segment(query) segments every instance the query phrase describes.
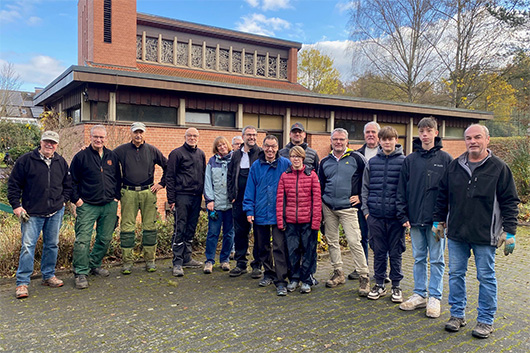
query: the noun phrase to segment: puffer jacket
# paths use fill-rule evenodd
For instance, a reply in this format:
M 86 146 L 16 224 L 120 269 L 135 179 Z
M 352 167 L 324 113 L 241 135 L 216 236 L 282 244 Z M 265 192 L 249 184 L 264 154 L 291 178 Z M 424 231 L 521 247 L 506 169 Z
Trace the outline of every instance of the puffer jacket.
M 276 208 L 278 229 L 285 229 L 285 223 L 299 224 L 304 223 L 311 223 L 312 230 L 317 230 L 320 228 L 322 203 L 321 200 L 321 192 L 318 177 L 311 167 L 305 166 L 300 170 L 293 170 L 291 166 L 286 172 L 281 175 L 278 186 Z
M 276 200 L 278 183 L 281 176 L 291 164 L 289 160 L 276 154 L 276 159 L 272 162 L 267 162 L 263 151 L 260 151 L 258 159 L 251 166 L 243 200 L 243 210 L 249 216 L 254 216 L 254 222 L 258 225 L 277 225 L 276 214 Z
M 374 217 L 378 218 L 395 219 L 397 215 L 396 201 L 397 195 L 397 190 L 401 168 L 404 160 L 403 149 L 401 145 L 397 144 L 395 150 L 389 155 L 385 155 L 380 146 L 377 155 L 369 160 L 364 171 L 363 179 L 362 196 L 363 203 L 362 210 L 365 215 L 369 214 Z
M 207 163 L 205 175 L 204 196 L 206 205 L 213 201 L 215 210 L 224 211 L 232 208 L 232 205 L 227 196 L 227 177 L 228 165 L 231 158 L 231 154 L 222 157 L 218 155 L 212 156 Z

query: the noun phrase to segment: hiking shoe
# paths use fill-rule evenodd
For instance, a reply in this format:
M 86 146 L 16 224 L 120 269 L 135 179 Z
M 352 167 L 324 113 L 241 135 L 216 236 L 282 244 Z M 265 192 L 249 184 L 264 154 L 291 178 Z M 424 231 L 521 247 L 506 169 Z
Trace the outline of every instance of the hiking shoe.
M 287 290 L 285 286 L 281 285 L 279 286 L 278 286 L 276 290 L 277 290 L 277 295 L 280 296 L 286 296 L 287 294 Z
M 29 296 L 28 285 L 23 284 L 16 287 L 16 298 L 19 299 L 27 298 Z
M 360 277 L 359 272 L 358 274 L 357 270 L 355 270 L 349 274 L 347 275 L 349 276 L 347 276 L 349 280 L 358 280 Z
M 43 279 L 41 283 L 43 285 L 53 287 L 62 287 L 64 284 L 64 282 L 55 276 L 52 277 L 47 279 Z
M 426 298 L 425 298 L 420 295 L 416 293 L 415 293 L 410 297 L 405 302 L 401 303 L 399 307 L 401 310 L 408 311 L 414 310 L 418 308 L 423 308 L 427 306 L 427 302 Z
M 294 280 L 292 281 L 288 284 L 286 288 L 288 292 L 293 292 L 298 286 L 299 282 Z
M 77 275 L 75 278 L 75 285 L 77 289 L 84 289 L 88 288 L 88 283 L 86 275 Z
M 311 292 L 311 286 L 308 284 L 304 283 L 301 285 L 300 292 L 300 293 L 305 294 L 307 294 Z
M 241 268 L 236 266 L 236 267 L 229 271 L 229 276 L 232 277 L 237 277 L 248 272 L 246 268 Z
M 377 285 L 377 284 L 373 286 L 371 291 L 368 293 L 367 298 L 369 299 L 376 300 L 383 296 L 384 296 L 388 293 L 387 292 L 384 286 L 385 285 Z
M 147 272 L 156 272 L 157 269 L 154 261 L 150 261 L 146 262 L 146 267 L 145 267 Z M 130 275 L 130 270 L 129 273 Z M 125 272 L 125 269 L 124 270 Z
M 180 277 L 184 276 L 184 274 L 183 267 L 180 265 L 176 265 L 175 267 L 174 265 L 172 272 L 173 276 Z
M 123 265 L 122 274 L 127 275 L 131 274 L 132 272 L 132 263 L 130 264 L 125 264 Z
M 461 326 L 462 327 L 463 327 L 467 325 L 467 323 L 464 318 L 459 318 L 451 316 L 449 320 L 445 325 L 445 330 L 451 332 L 458 332 Z
M 110 274 L 111 273 L 107 270 L 101 267 L 97 267 L 99 268 L 93 268 L 90 270 L 90 274 L 99 276 L 104 277 L 108 277 Z
M 250 276 L 252 277 L 250 278 L 258 279 L 262 277 L 262 270 L 258 268 L 253 268 Z
M 402 303 L 403 301 L 403 297 L 401 288 L 396 286 L 397 287 L 392 287 L 392 290 L 391 301 L 395 303 Z
M 429 297 L 427 305 L 426 316 L 432 318 L 438 318 L 440 315 L 441 309 L 440 300 L 437 300 L 439 299 L 433 297 Z
M 235 256 L 235 252 L 233 251 L 232 251 L 229 256 L 230 261 L 231 260 L 234 260 Z
M 370 291 L 370 281 L 368 275 L 364 275 L 359 277 L 359 288 L 358 292 L 359 296 L 364 297 L 368 296 L 368 295 Z
M 335 269 L 333 273 L 331 278 L 327 281 L 326 282 L 326 287 L 332 288 L 335 287 L 340 284 L 344 284 L 345 283 L 345 279 L 344 272 L 340 269 Z
M 493 325 L 489 325 L 484 323 L 478 322 L 474 329 L 472 331 L 472 336 L 478 338 L 484 339 L 489 337 L 490 334 L 494 331 L 493 329 Z
M 230 266 L 229 262 L 224 262 L 222 263 L 221 264 L 221 269 L 224 271 L 230 271 Z
M 198 268 L 202 267 L 202 263 L 196 260 L 192 259 L 189 259 L 191 260 L 187 262 L 182 265 L 183 268 Z
M 258 283 L 260 287 L 265 287 L 270 285 L 274 282 L 272 278 L 264 278 Z
M 213 269 L 213 264 L 210 262 L 206 262 L 204 266 L 204 268 L 203 272 L 206 274 L 211 274 Z

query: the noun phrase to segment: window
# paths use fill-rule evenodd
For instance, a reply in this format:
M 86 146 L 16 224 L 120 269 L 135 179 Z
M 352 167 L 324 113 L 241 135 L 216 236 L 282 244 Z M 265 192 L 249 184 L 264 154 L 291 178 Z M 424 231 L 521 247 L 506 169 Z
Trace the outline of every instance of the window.
M 336 119 L 334 128 L 343 128 L 348 131 L 348 136 L 349 140 L 364 140 L 364 135 L 363 131 L 365 123 L 366 122 L 362 122 L 347 120 L 337 120 Z
M 197 124 L 206 124 L 210 125 L 211 123 L 210 118 L 210 114 L 208 113 L 194 112 L 186 112 L 185 115 L 185 121 L 186 123 Z
M 146 106 L 142 105 L 124 104 L 116 104 L 116 119 L 119 121 L 133 121 L 148 122 L 172 124 L 176 124 L 177 120 L 177 109 L 170 107 Z
M 108 102 L 103 102 L 91 101 L 90 104 L 90 120 L 93 121 L 103 121 L 107 120 L 108 116 Z
M 216 126 L 231 127 L 235 127 L 235 112 L 199 112 L 187 111 L 185 120 L 186 124 L 202 124 Z
M 104 36 L 104 42 L 109 43 L 113 42 L 112 41 L 111 24 L 111 15 L 112 15 L 111 11 L 112 7 L 111 0 L 104 0 L 104 12 L 103 16 Z

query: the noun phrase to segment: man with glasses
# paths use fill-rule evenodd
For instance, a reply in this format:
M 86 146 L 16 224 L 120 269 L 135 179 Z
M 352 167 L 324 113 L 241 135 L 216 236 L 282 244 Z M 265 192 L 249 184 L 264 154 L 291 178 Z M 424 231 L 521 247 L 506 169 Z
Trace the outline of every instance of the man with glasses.
M 257 135 L 257 129 L 250 125 L 243 128 L 242 133 L 243 144 L 241 148 L 233 151 L 231 161 L 228 166 L 227 178 L 228 198 L 232 203 L 232 207 L 234 227 L 234 242 L 236 266 L 228 273 L 232 277 L 237 277 L 247 272 L 247 253 L 249 245 L 249 236 L 251 224 L 247 220 L 246 214 L 243 210 L 243 200 L 247 183 L 250 167 L 258 158 L 258 154 L 262 149 L 256 145 Z M 258 259 L 256 246 L 253 250 L 254 261 L 251 264 L 252 269 L 251 278 L 260 279 L 262 275 L 261 264 Z
M 279 151 L 279 153 L 282 157 L 289 158 L 289 152 L 293 146 L 299 146 L 303 148 L 306 154 L 304 161 L 304 165 L 311 166 L 314 171 L 318 174 L 319 162 L 319 157 L 316 151 L 308 146 L 309 145 L 305 142 L 306 134 L 304 127 L 301 123 L 297 122 L 292 125 L 290 132 L 290 141 L 284 148 Z
M 201 208 L 202 196 L 204 186 L 206 159 L 204 152 L 197 147 L 199 139 L 199 131 L 194 128 L 188 128 L 185 133 L 185 141 L 183 145 L 173 150 L 169 155 L 166 176 L 167 196 L 168 202 L 175 218 L 175 229 L 172 242 L 173 258 L 173 275 L 181 278 L 184 274 L 183 268 L 197 268 L 203 266 L 200 261 L 192 259 L 192 242 L 196 229 Z
M 231 143 L 232 147 L 232 151 L 235 151 L 241 148 L 241 146 L 244 142 L 241 136 L 234 136 L 232 139 Z
M 107 252 L 117 221 L 117 208 L 120 197 L 121 179 L 121 172 L 118 158 L 116 154 L 105 147 L 107 133 L 104 125 L 94 125 L 90 132 L 90 145 L 76 154 L 73 159 L 70 168 L 73 184 L 73 191 L 71 200 L 76 206 L 77 217 L 75 227 L 76 238 L 73 251 L 73 264 L 75 276 L 75 284 L 77 289 L 84 289 L 88 287 L 87 277 L 89 273 L 100 276 L 109 276 L 109 271 L 101 267 L 102 260 Z M 92 252 L 90 246 L 95 223 L 96 225 L 96 235 Z
M 45 131 L 41 137 L 40 146 L 31 152 L 25 154 L 17 160 L 8 180 L 8 199 L 13 209 L 13 213 L 21 220 L 22 244 L 16 276 L 16 298 L 21 299 L 29 296 L 28 287 L 34 267 L 34 254 L 36 244 L 42 230 L 43 238 L 43 246 L 41 263 L 42 285 L 53 287 L 62 287 L 64 282 L 55 276 L 55 269 L 58 251 L 59 233 L 64 212 L 64 204 L 70 199 L 71 189 L 71 181 L 67 163 L 63 157 L 56 153 L 59 141 L 59 135 L 53 131 Z

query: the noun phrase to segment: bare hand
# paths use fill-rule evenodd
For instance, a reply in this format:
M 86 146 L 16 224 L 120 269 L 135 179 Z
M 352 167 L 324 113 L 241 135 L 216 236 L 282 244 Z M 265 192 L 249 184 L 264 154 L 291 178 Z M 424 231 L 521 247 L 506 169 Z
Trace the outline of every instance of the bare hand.
M 156 194 L 157 192 L 158 191 L 163 188 L 159 183 L 154 184 L 151 188 L 150 187 L 151 192 Z
M 27 213 L 25 209 L 24 208 L 20 206 L 21 207 L 18 207 L 14 209 L 13 208 L 13 212 L 19 219 L 20 217 L 23 212 L 26 213 Z
M 354 206 L 360 203 L 360 200 L 358 195 L 354 195 L 350 197 L 349 200 L 352 206 Z
M 214 201 L 210 202 L 207 204 L 207 208 L 209 211 L 213 211 L 214 209 L 214 202 L 212 202 Z
M 254 219 L 254 216 L 247 216 L 247 220 L 249 223 L 253 223 Z
M 82 199 L 81 198 L 75 203 L 76 207 L 81 207 L 84 203 Z
M 172 203 L 168 206 L 170 206 L 170 211 L 173 212 L 175 208 L 175 203 Z
M 404 223 L 403 222 L 403 227 L 408 228 L 412 227 L 410 226 L 410 222 L 408 221 Z
M 366 214 L 365 217 L 366 221 L 367 219 L 369 215 L 370 214 Z

